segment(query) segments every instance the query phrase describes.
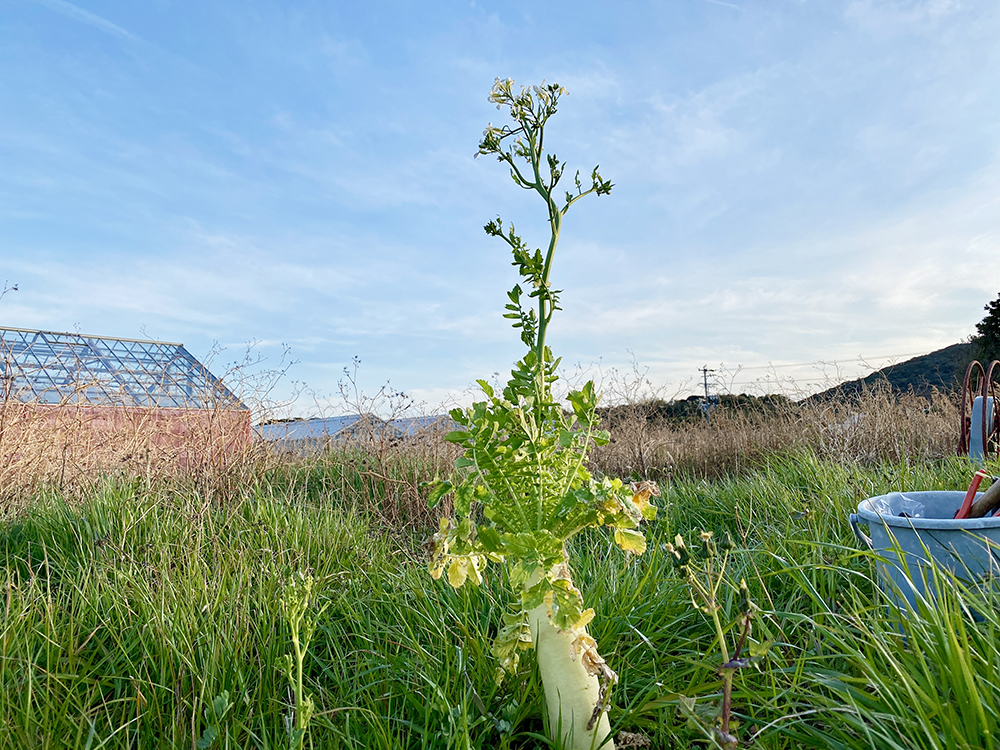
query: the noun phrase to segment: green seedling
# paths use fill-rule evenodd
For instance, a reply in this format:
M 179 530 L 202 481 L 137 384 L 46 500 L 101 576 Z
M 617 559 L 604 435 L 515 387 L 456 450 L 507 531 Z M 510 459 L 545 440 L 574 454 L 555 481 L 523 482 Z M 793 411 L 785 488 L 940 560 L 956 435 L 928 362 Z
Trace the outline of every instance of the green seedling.
M 297 570 L 285 583 L 280 601 L 282 615 L 290 630 L 293 653 L 284 655 L 283 666 L 292 693 L 293 703 L 290 711 L 285 717 L 285 727 L 292 750 L 301 748 L 310 722 L 315 712 L 315 704 L 312 697 L 305 691 L 303 683 L 304 660 L 319 618 L 328 605 L 324 605 L 318 612 L 313 613 L 315 602 L 314 581 L 311 575 Z
M 208 750 L 214 746 L 219 736 L 220 727 L 224 718 L 231 708 L 228 691 L 224 690 L 213 700 L 211 706 L 206 706 L 204 713 L 206 727 L 201 737 L 196 743 L 197 750 Z

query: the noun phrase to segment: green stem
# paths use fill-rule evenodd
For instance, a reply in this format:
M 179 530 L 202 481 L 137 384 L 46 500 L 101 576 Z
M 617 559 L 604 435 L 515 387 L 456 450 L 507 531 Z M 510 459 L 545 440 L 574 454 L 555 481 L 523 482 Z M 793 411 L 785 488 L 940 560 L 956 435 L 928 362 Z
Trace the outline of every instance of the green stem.
M 292 640 L 295 653 L 296 663 L 296 670 L 295 681 L 293 688 L 295 695 L 296 712 L 295 719 L 295 729 L 303 731 L 299 739 L 294 746 L 301 746 L 301 739 L 304 735 L 304 728 L 302 724 L 303 669 L 304 654 L 300 644 L 299 635 L 299 627 L 301 620 L 296 618 L 292 632 Z
M 522 530 L 527 531 L 531 528 L 524 509 L 521 504 L 520 498 L 512 485 L 508 476 L 501 468 L 499 463 L 486 451 L 482 451 L 476 450 L 476 446 L 473 446 L 473 459 L 475 462 L 475 468 L 483 482 L 483 485 L 489 488 L 490 492 L 496 497 L 491 483 L 486 480 L 486 474 L 480 465 L 480 456 L 487 458 L 493 466 L 497 476 L 501 477 L 508 490 L 508 495 L 512 501 L 523 524 Z
M 542 394 L 544 373 L 544 347 L 547 326 L 552 314 L 550 301 L 549 304 L 550 309 L 546 310 L 547 299 L 544 290 L 548 288 L 548 280 L 555 248 L 558 243 L 562 215 L 552 199 L 550 191 L 545 188 L 540 172 L 541 146 L 544 136 L 544 125 L 538 125 L 536 142 L 536 132 L 529 133 L 528 142 L 529 154 L 534 180 L 533 187 L 545 201 L 548 208 L 551 233 L 541 280 L 543 292 L 539 295 L 538 308 L 538 327 L 536 347 L 537 361 L 537 371 L 536 375 L 539 400 Z
M 716 583 L 713 585 L 711 573 L 711 561 L 708 566 L 709 580 L 709 588 L 711 595 L 708 603 L 720 648 L 724 665 L 730 663 L 730 657 L 716 599 L 718 587 L 722 580 L 727 561 L 724 557 L 722 567 Z M 724 668 L 722 672 L 723 682 L 723 694 L 720 721 L 720 730 L 728 736 L 729 731 L 731 712 L 731 701 L 734 670 Z
M 537 478 L 537 503 L 536 528 L 541 530 L 544 514 L 544 500 L 545 496 L 544 489 L 544 466 L 542 456 L 542 451 L 536 451 L 536 470 L 535 474 Z
M 716 632 L 716 634 L 723 659 L 723 663 L 728 663 L 730 659 L 723 629 L 718 613 L 718 608 L 713 597 L 709 606 Z
M 545 198 L 553 215 L 550 219 L 551 235 L 544 266 L 541 281 L 543 289 L 547 289 L 549 284 L 549 277 L 555 249 L 558 243 L 561 229 L 561 220 L 562 216 L 552 202 L 550 194 L 539 186 L 538 190 Z M 544 367 L 543 356 L 547 327 L 552 315 L 551 303 L 544 291 L 539 297 L 539 317 L 537 350 L 539 373 L 543 372 Z M 547 304 L 549 309 L 545 310 Z
M 566 477 L 566 483 L 565 488 L 560 490 L 559 496 L 564 497 L 569 491 L 572 486 L 573 479 L 578 473 L 586 457 L 586 450 L 578 451 L 578 460 Z M 589 442 L 593 433 L 593 423 L 588 425 L 584 440 L 585 447 Z
M 720 721 L 720 730 L 726 735 L 730 734 L 731 709 L 733 677 L 733 670 L 728 669 L 724 671 L 723 680 L 724 680 L 723 689 L 723 694 L 722 707 Z

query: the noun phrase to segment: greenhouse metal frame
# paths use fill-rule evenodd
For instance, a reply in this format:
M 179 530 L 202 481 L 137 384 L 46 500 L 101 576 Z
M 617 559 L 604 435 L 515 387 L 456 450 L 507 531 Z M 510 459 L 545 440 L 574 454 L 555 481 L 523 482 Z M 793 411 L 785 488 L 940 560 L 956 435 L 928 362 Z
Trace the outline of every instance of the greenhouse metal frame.
M 15 328 L 0 328 L 0 396 L 5 399 L 42 404 L 86 404 L 157 408 L 246 410 L 241 401 L 179 343 L 149 341 Z

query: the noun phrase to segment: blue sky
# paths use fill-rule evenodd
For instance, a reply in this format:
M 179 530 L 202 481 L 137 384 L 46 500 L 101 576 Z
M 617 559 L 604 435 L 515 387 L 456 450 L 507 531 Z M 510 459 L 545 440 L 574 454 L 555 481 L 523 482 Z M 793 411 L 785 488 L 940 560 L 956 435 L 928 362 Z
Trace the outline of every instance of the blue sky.
M 580 202 L 567 217 L 553 275 L 565 307 L 550 331 L 551 345 L 570 367 L 628 370 L 633 360 L 669 393 L 696 387 L 699 366 L 717 368 L 733 391 L 760 389 L 760 379 L 809 383 L 955 343 L 969 336 L 1000 288 L 1000 7 L 991 0 L 768 0 L 676 0 L 669 2 L 345 2 L 0 0 L 0 277 L 20 289 L 0 299 L 0 325 L 182 342 L 199 358 L 221 344 L 213 370 L 240 359 L 248 342 L 274 366 L 286 344 L 297 363 L 273 394 L 285 398 L 298 380 L 325 400 L 356 355 L 361 386 L 371 393 L 385 382 L 433 405 L 508 366 L 521 355 L 520 341 L 501 316 L 506 291 L 517 280 L 502 243 L 483 234 L 482 224 L 500 214 L 535 245 L 545 242 L 544 206 L 516 188 L 496 161 L 472 158 L 484 126 L 504 118 L 486 99 L 495 77 L 560 83 L 569 90 L 546 141 L 572 169 L 600 169 L 616 186 L 610 196 Z M 310 412 L 314 399 L 305 395 L 292 410 Z

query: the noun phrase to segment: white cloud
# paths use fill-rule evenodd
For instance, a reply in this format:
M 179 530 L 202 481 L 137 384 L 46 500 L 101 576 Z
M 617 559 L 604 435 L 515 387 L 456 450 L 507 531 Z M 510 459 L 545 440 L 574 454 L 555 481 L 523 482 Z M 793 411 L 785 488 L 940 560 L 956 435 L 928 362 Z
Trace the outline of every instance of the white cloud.
M 97 28 L 108 34 L 133 41 L 142 41 L 141 39 L 125 29 L 104 18 L 63 0 L 35 0 L 33 1 L 61 14 Z
M 675 171 L 677 167 L 691 167 L 706 160 L 731 156 L 745 147 L 747 143 L 745 134 L 729 120 L 733 110 L 754 94 L 761 91 L 763 84 L 760 74 L 740 74 L 682 98 L 675 97 L 665 98 L 663 94 L 655 93 L 646 101 L 646 111 L 641 121 L 642 133 L 623 132 L 615 137 L 619 142 L 633 144 L 645 150 L 645 158 L 652 157 L 667 173 Z M 656 144 L 654 152 L 650 155 L 649 146 Z
M 854 21 L 864 30 L 878 37 L 882 37 L 905 33 L 923 33 L 935 30 L 944 19 L 963 10 L 962 3 L 957 0 L 853 0 L 845 10 L 845 17 Z
M 623 365 L 626 347 L 663 382 L 682 382 L 705 361 L 759 367 L 771 361 L 838 361 L 815 377 L 816 386 L 827 384 L 827 375 L 842 371 L 846 378 L 866 373 L 870 361 L 890 353 L 922 354 L 960 341 L 972 333 L 984 305 L 1000 288 L 1000 223 L 1000 169 L 993 167 L 963 186 L 838 230 L 825 226 L 815 234 L 728 255 L 721 266 L 717 258 L 688 256 L 682 265 L 674 259 L 682 250 L 637 274 L 600 273 L 593 262 L 579 272 L 564 299 L 565 313 L 552 324 L 561 349 L 604 355 L 607 365 Z M 779 374 L 806 382 L 815 368 L 807 366 Z M 586 256 L 599 258 L 600 250 L 591 248 Z M 610 269 L 630 264 L 615 259 Z
M 738 10 L 742 10 L 742 7 L 733 3 L 725 2 L 722 0 L 701 0 L 701 2 L 704 2 L 722 6 Z

